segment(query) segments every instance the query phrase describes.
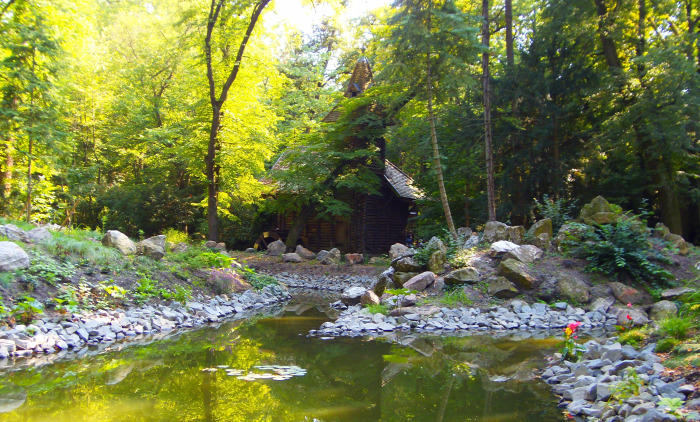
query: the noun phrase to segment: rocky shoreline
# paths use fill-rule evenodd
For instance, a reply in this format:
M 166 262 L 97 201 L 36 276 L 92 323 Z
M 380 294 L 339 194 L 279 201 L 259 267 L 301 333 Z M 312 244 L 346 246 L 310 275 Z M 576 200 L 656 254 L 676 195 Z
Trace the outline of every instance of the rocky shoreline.
M 176 302 L 166 305 L 153 306 L 147 305 L 126 310 L 100 310 L 96 312 L 76 314 L 60 318 L 43 317 L 26 326 L 20 325 L 0 331 L 0 363 L 4 363 L 16 358 L 24 358 L 44 355 L 74 353 L 81 356 L 91 347 L 109 345 L 119 341 L 128 341 L 142 338 L 146 335 L 172 332 L 179 329 L 189 329 L 220 321 L 238 314 L 249 314 L 288 300 L 292 297 L 283 285 L 267 286 L 259 292 L 249 290 L 241 294 L 221 295 L 211 298 L 202 297 L 195 301 L 190 301 L 184 306 Z
M 602 310 L 586 311 L 580 308 L 574 308 L 565 303 L 557 303 L 554 309 L 543 303 L 529 305 L 522 301 L 516 300 L 511 302 L 510 309 L 499 306 L 484 310 L 477 308 L 441 308 L 433 306 L 396 308 L 403 315 L 389 316 L 379 313 L 373 314 L 359 305 L 354 305 L 344 310 L 334 322 L 326 322 L 317 330 L 311 330 L 308 335 L 328 337 L 364 335 L 375 332 L 389 332 L 397 330 L 421 332 L 438 332 L 504 330 L 542 330 L 562 328 L 575 321 L 580 322 L 583 329 L 611 326 L 617 324 L 617 317 Z M 337 301 L 335 306 L 342 306 Z
M 686 396 L 694 392 L 695 388 L 692 384 L 686 383 L 685 379 L 673 380 L 663 374 L 665 367 L 660 363 L 660 359 L 653 351 L 656 344 L 648 344 L 641 352 L 628 345 L 624 346 L 610 338 L 605 344 L 591 341 L 584 344 L 586 351 L 579 362 L 562 361 L 549 367 L 540 375 L 561 399 L 560 406 L 566 408 L 570 415 L 578 420 L 592 419 L 607 422 L 663 422 L 680 420 L 668 412 L 660 402 L 663 398 L 685 400 Z

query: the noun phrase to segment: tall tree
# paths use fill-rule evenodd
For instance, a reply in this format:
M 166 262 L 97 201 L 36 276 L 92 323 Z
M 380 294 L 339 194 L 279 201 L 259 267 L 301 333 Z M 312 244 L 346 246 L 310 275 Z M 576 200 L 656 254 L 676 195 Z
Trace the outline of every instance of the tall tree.
M 249 21 L 241 40 L 231 69 L 221 88 L 221 92 L 217 96 L 217 90 L 212 53 L 212 35 L 225 5 L 229 5 L 233 10 L 237 5 L 233 5 L 223 0 L 211 0 L 205 40 L 205 50 L 210 103 L 212 108 L 212 117 L 206 159 L 206 173 L 208 189 L 207 211 L 208 239 L 218 241 L 220 229 L 218 214 L 218 203 L 220 167 L 217 163 L 217 154 L 221 149 L 219 134 L 222 122 L 222 110 L 230 89 L 235 81 L 240 69 L 246 47 L 262 12 L 270 0 L 262 0 L 253 2 L 237 12 L 241 12 L 252 7 Z M 226 19 L 235 19 L 232 11 L 228 11 Z
M 488 218 L 491 222 L 496 220 L 495 194 L 493 145 L 491 125 L 491 98 L 489 58 L 490 54 L 489 0 L 482 0 L 482 44 L 484 48 L 482 55 L 482 72 L 483 94 L 484 118 L 484 131 L 487 190 L 487 202 Z

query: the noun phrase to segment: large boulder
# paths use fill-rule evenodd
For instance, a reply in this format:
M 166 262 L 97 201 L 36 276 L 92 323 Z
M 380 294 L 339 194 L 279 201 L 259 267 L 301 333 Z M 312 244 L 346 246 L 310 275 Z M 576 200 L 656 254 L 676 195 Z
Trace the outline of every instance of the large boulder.
M 140 242 L 137 246 L 138 252 L 155 260 L 159 260 L 164 257 L 165 253 L 166 235 L 159 235 L 144 240 Z
M 28 242 L 29 239 L 25 231 L 13 224 L 9 224 L 5 225 L 0 225 L 0 236 L 6 236 L 9 240 L 13 241 L 17 241 Z
M 642 309 L 638 307 L 633 307 L 621 306 L 612 306 L 608 311 L 608 313 L 614 315 L 617 319 L 618 325 L 627 325 L 631 321 L 633 326 L 643 326 L 649 323 L 649 319 L 647 313 Z
M 676 288 L 668 289 L 662 292 L 661 293 L 661 298 L 666 300 L 675 299 L 681 296 L 686 294 L 695 292 L 695 290 L 691 288 L 685 287 L 678 287 Z
M 522 245 L 505 253 L 504 259 L 514 259 L 524 263 L 529 264 L 535 262 L 543 257 L 544 253 L 541 249 L 536 246 L 532 245 Z
M 494 258 L 502 257 L 507 253 L 520 247 L 516 244 L 508 241 L 500 241 L 494 242 L 491 246 L 489 251 L 489 255 Z
M 618 218 L 618 214 L 614 213 L 610 204 L 603 196 L 598 196 L 589 203 L 583 206 L 578 219 L 588 225 L 599 224 L 608 224 L 614 221 Z
M 551 240 L 554 234 L 553 231 L 553 227 L 551 219 L 547 218 L 546 219 L 540 220 L 533 224 L 527 232 L 527 236 L 535 238 L 544 233 L 548 234 Z
M 28 231 L 26 234 L 28 238 L 31 242 L 37 243 L 41 243 L 49 239 L 53 236 L 50 231 L 43 227 L 39 227 Z
M 472 236 L 473 232 L 471 228 L 465 227 L 461 227 L 457 229 L 457 233 L 462 239 L 466 239 L 471 236 Z
M 300 256 L 296 253 L 286 253 L 281 255 L 282 260 L 283 262 L 294 263 L 301 263 L 303 260 L 301 256 Z
M 562 252 L 566 251 L 565 241 L 568 240 L 575 242 L 580 241 L 584 234 L 586 230 L 586 226 L 580 224 L 570 223 L 566 223 L 562 225 L 553 241 L 554 246 L 557 251 Z
M 378 277 L 377 281 L 372 284 L 371 289 L 376 295 L 381 296 L 387 288 L 393 288 L 394 269 L 390 268 L 385 271 Z
M 373 291 L 371 290 L 367 290 L 361 297 L 360 303 L 363 305 L 377 305 L 380 303 L 380 299 L 377 294 Z
M 393 278 L 394 285 L 398 287 L 404 287 L 404 284 L 418 274 L 417 272 L 398 272 L 398 271 L 394 273 Z
M 574 276 L 567 274 L 562 274 L 559 278 L 556 289 L 557 295 L 560 299 L 577 303 L 587 303 L 591 301 L 590 287 L 586 282 Z
M 506 230 L 507 236 L 507 240 L 508 240 L 519 245 L 523 243 L 524 237 L 526 232 L 524 226 L 508 226 Z
M 20 269 L 28 268 L 30 265 L 30 259 L 27 253 L 15 243 L 7 241 L 0 241 L 0 271 L 13 271 Z
M 480 239 L 478 235 L 474 234 L 470 235 L 472 236 L 467 237 L 462 246 L 462 249 L 467 250 L 472 249 L 478 246 Z
M 677 316 L 678 312 L 678 307 L 674 302 L 666 300 L 662 300 L 654 304 L 650 310 L 649 315 L 650 319 L 658 322 L 663 320 Z
M 339 264 L 341 256 L 341 255 L 340 251 L 336 248 L 332 248 L 324 257 L 320 260 L 321 264 L 326 265 L 332 265 Z
M 298 255 L 302 258 L 308 260 L 312 260 L 316 258 L 316 254 L 302 246 L 303 245 L 297 245 L 295 252 Z
M 208 249 L 213 249 L 217 246 L 218 242 L 211 240 L 209 240 L 204 243 L 204 247 Z
M 507 299 L 515 297 L 519 294 L 518 288 L 510 281 L 503 277 L 498 277 L 488 282 L 488 293 L 490 296 L 502 299 Z
M 406 246 L 400 243 L 396 243 L 390 247 L 389 252 L 389 259 L 393 261 L 393 260 L 397 258 L 406 252 L 409 248 Z
M 345 258 L 346 262 L 350 265 L 359 265 L 363 263 L 364 262 L 364 258 L 363 254 L 352 253 L 350 254 L 345 254 Z
M 667 226 L 660 222 L 655 225 L 652 235 L 654 237 L 663 239 L 665 235 L 671 234 L 670 230 Z
M 669 233 L 664 235 L 663 240 L 669 242 L 673 248 L 677 249 L 679 255 L 688 255 L 689 251 L 689 248 L 687 243 L 682 236 L 677 234 Z
M 428 264 L 428 269 L 433 272 L 438 273 L 442 273 L 445 271 L 445 267 L 447 263 L 447 258 L 445 253 L 441 251 L 437 251 L 432 253 L 429 259 Z
M 345 305 L 349 306 L 359 304 L 363 295 L 364 295 L 367 290 L 365 288 L 357 286 L 352 286 L 354 287 L 349 287 L 344 290 L 341 296 L 341 300 Z
M 633 304 L 637 304 L 641 303 L 645 300 L 645 296 L 642 292 L 635 288 L 625 284 L 618 282 L 612 282 L 608 284 L 612 291 L 613 296 L 619 301 L 624 304 L 630 303 Z
M 415 261 L 412 256 L 407 256 L 409 257 L 404 257 L 392 262 L 392 267 L 398 272 L 416 272 L 420 271 L 423 267 Z
M 102 239 L 102 245 L 109 247 L 113 247 L 117 249 L 125 255 L 132 255 L 137 253 L 137 247 L 135 243 L 124 234 L 116 230 L 108 230 Z
M 513 259 L 508 259 L 503 261 L 499 265 L 498 274 L 504 277 L 515 284 L 520 288 L 529 289 L 533 288 L 535 283 L 535 279 L 528 271 L 528 265 Z
M 486 242 L 491 243 L 504 240 L 518 244 L 522 243 L 525 230 L 523 226 L 509 226 L 504 223 L 495 221 L 490 221 L 485 224 L 483 235 L 483 240 Z
M 271 256 L 279 256 L 285 253 L 286 251 L 286 247 L 285 243 L 280 240 L 276 240 L 268 245 L 267 248 L 267 254 Z
M 473 284 L 477 283 L 480 279 L 481 275 L 479 271 L 475 268 L 471 267 L 465 267 L 450 272 L 444 276 L 444 280 L 447 285 L 466 284 Z
M 535 246 L 545 251 L 550 251 L 552 242 L 551 240 L 551 236 L 547 233 L 542 233 L 532 238 L 531 243 Z
M 403 284 L 403 287 L 409 290 L 423 291 L 431 284 L 436 280 L 436 274 L 430 271 L 427 271 L 422 273 L 415 276 Z

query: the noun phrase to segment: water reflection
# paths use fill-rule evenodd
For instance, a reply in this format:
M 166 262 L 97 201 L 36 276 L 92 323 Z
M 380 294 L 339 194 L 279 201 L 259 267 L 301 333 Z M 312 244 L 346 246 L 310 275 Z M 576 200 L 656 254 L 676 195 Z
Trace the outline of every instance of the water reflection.
M 394 332 L 390 339 L 341 338 L 328 341 L 304 335 L 327 320 L 329 309 L 321 303 L 292 303 L 284 313 L 250 322 L 233 321 L 139 346 L 44 366 L 5 370 L 0 388 L 0 421 L 253 421 L 420 421 L 559 421 L 563 419 L 547 386 L 533 377 L 533 370 L 543 365 L 544 354 L 551 351 L 554 342 L 548 339 L 524 340 L 488 335 L 454 337 L 429 337 Z M 305 368 L 307 373 L 282 381 L 260 379 L 250 382 L 228 375 L 224 367 L 255 371 L 256 366 L 277 365 Z M 205 367 L 217 370 L 201 372 Z

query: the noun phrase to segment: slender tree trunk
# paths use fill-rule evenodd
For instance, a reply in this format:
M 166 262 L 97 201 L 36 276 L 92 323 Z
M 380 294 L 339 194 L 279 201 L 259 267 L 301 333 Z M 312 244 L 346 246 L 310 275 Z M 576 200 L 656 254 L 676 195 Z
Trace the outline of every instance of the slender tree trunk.
M 617 52 L 616 45 L 614 41 L 609 34 L 612 29 L 614 22 L 614 17 L 610 15 L 604 0 L 594 0 L 599 18 L 598 31 L 602 46 L 606 62 L 610 68 L 621 68 L 622 66 Z
M 430 126 L 430 134 L 433 153 L 433 159 L 438 185 L 439 191 L 448 229 L 453 237 L 456 238 L 457 234 L 454 224 L 446 192 L 440 159 L 440 155 L 439 150 L 436 132 L 435 121 L 432 100 L 431 58 L 431 49 L 429 45 L 426 56 L 426 65 L 427 73 L 426 77 L 428 100 L 428 110 Z M 427 23 L 428 35 L 430 36 L 432 29 L 431 8 L 432 2 L 429 1 Z
M 512 0 L 505 0 L 505 18 L 506 40 L 506 51 L 507 65 L 510 70 L 512 70 L 514 65 L 514 47 L 512 17 Z
M 484 111 L 485 145 L 487 184 L 487 203 L 488 217 L 489 221 L 496 221 L 495 198 L 494 165 L 492 144 L 491 123 L 491 105 L 489 55 L 490 34 L 489 25 L 489 0 L 482 0 L 482 13 L 483 17 L 482 30 L 482 42 L 484 49 L 482 56 Z
M 293 223 L 286 238 L 285 243 L 287 250 L 293 250 L 296 248 L 297 242 L 306 224 L 306 221 L 310 218 L 314 210 L 313 204 L 303 205 L 300 211 Z
M 31 132 L 28 135 L 28 150 L 27 183 L 27 191 L 26 214 L 26 222 L 31 223 L 32 201 L 32 167 L 33 141 L 33 136 Z M 32 89 L 30 95 L 30 119 L 34 113 L 34 89 Z M 35 76 L 36 56 L 36 50 L 34 47 L 32 55 L 32 76 Z
M 208 188 L 208 208 L 207 212 L 208 232 L 207 238 L 218 242 L 219 238 L 218 202 L 219 180 L 219 168 L 217 162 L 217 153 L 220 149 L 219 133 L 221 126 L 222 109 L 229 91 L 239 72 L 245 49 L 261 13 L 270 0 L 260 0 L 254 6 L 248 26 L 240 44 L 234 64 L 221 90 L 221 94 L 217 97 L 213 66 L 211 41 L 213 32 L 221 10 L 226 0 L 211 0 L 210 9 L 207 24 L 207 31 L 205 39 L 205 51 L 207 70 L 207 78 L 209 87 L 210 101 L 212 108 L 212 119 L 206 159 L 205 159 Z
M 2 197 L 6 201 L 3 201 L 3 208 L 11 193 L 12 179 L 14 163 L 14 159 L 13 155 L 14 149 L 14 140 L 12 137 L 8 137 L 7 140 L 6 145 L 4 149 L 5 153 L 5 168 L 2 174 Z

